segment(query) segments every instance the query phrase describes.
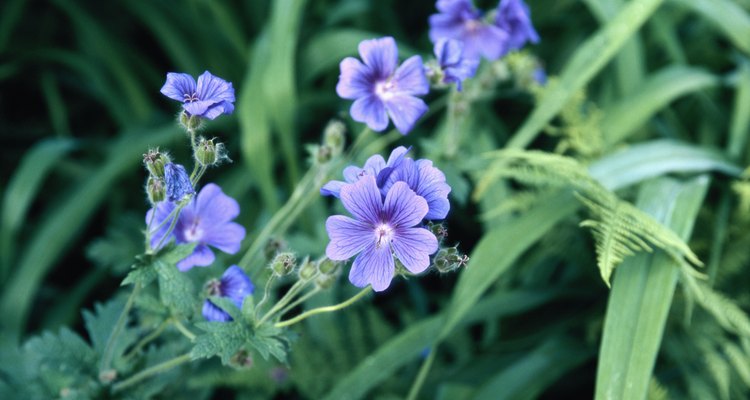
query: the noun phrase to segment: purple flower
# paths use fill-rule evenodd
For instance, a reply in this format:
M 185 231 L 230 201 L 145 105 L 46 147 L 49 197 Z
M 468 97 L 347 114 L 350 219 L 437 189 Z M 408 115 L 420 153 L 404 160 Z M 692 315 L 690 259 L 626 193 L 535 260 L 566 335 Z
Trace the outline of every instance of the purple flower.
M 355 100 L 350 109 L 351 116 L 356 121 L 366 123 L 368 127 L 375 131 L 383 131 L 388 125 L 388 116 L 400 132 L 405 135 L 413 128 L 416 122 L 428 109 L 427 105 L 420 99 L 414 96 L 428 94 L 429 84 L 425 75 L 421 57 L 412 55 L 398 67 L 398 50 L 395 41 L 391 36 L 379 39 L 366 40 L 359 43 L 359 52 L 364 64 L 354 57 L 347 57 L 340 64 L 340 75 L 336 90 L 338 95 L 345 99 Z
M 182 165 L 171 163 L 164 164 L 164 180 L 166 188 L 166 192 L 167 200 L 174 202 L 182 200 L 186 196 L 196 193 L 195 192 L 190 179 L 185 169 Z
M 448 198 L 451 188 L 446 182 L 445 176 L 438 168 L 434 167 L 432 161 L 424 159 L 414 160 L 406 156 L 409 150 L 405 147 L 401 146 L 393 150 L 387 162 L 379 155 L 370 156 L 363 169 L 353 166 L 346 167 L 343 174 L 346 182 L 331 180 L 321 188 L 321 194 L 339 197 L 343 187 L 356 182 L 366 176 L 376 177 L 376 183 L 383 199 L 394 184 L 400 181 L 406 183 L 410 189 L 427 201 L 429 210 L 424 218 L 430 220 L 445 219 L 450 208 Z
M 356 219 L 340 215 L 330 216 L 326 222 L 326 229 L 331 240 L 326 249 L 326 256 L 332 260 L 344 261 L 358 254 L 353 263 L 349 276 L 351 283 L 358 287 L 364 287 L 370 284 L 375 291 L 383 291 L 389 286 L 395 271 L 394 255 L 411 273 L 419 273 L 427 269 L 430 263 L 429 256 L 437 251 L 438 245 L 436 237 L 428 230 L 417 226 L 428 212 L 427 201 L 415 193 L 403 182 L 397 182 L 389 190 L 384 201 L 377 186 L 375 177 L 366 175 L 354 183 L 343 187 L 340 194 L 343 205 Z
M 184 73 L 168 73 L 166 81 L 160 92 L 170 98 L 183 103 L 183 108 L 188 114 L 213 120 L 221 114 L 231 114 L 234 109 L 235 94 L 232 84 L 205 71 L 198 79 L 197 84 L 193 77 Z
M 535 44 L 539 41 L 539 37 L 531 22 L 529 7 L 523 0 L 501 0 L 496 15 L 495 24 L 509 34 L 508 45 L 510 50 L 514 50 L 522 48 L 528 40 Z
M 443 75 L 442 82 L 447 84 L 452 83 L 456 83 L 458 92 L 462 90 L 462 81 L 475 75 L 479 62 L 478 58 L 471 59 L 463 57 L 463 43 L 456 40 L 441 38 L 436 41 L 434 48 L 434 52 Z
M 219 281 L 212 281 L 208 283 L 209 295 L 214 296 L 227 297 L 241 310 L 245 297 L 253 294 L 254 286 L 249 278 L 241 268 L 236 265 L 231 265 L 224 273 Z M 202 314 L 206 320 L 211 321 L 225 322 L 232 321 L 232 317 L 226 312 L 214 304 L 210 299 L 206 299 L 203 305 Z
M 475 8 L 470 0 L 438 0 L 436 4 L 439 13 L 431 15 L 429 19 L 430 29 L 429 34 L 431 41 L 436 42 L 441 38 L 458 40 L 464 43 L 464 56 L 468 59 L 477 59 L 481 56 L 494 61 L 508 52 L 508 33 L 499 27 L 484 21 L 481 13 Z
M 219 186 L 212 184 L 207 184 L 190 203 L 181 210 L 173 231 L 165 238 L 170 222 L 165 222 L 176 207 L 175 203 L 168 201 L 159 202 L 156 207 L 149 210 L 146 216 L 147 224 L 151 221 L 153 212 L 157 212 L 151 223 L 151 247 L 156 248 L 161 243 L 166 243 L 173 236 L 177 244 L 188 243 L 197 243 L 193 253 L 177 263 L 178 270 L 186 271 L 195 266 L 208 266 L 214 261 L 215 256 L 209 245 L 229 254 L 233 254 L 239 251 L 241 242 L 245 236 L 245 229 L 240 225 L 231 221 L 238 216 L 240 211 L 238 203 L 233 199 L 222 192 Z

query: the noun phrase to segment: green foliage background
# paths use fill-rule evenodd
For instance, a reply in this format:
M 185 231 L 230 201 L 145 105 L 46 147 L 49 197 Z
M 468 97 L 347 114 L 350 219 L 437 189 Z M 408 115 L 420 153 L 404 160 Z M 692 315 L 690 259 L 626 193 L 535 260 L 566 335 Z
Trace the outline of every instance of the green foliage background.
M 167 397 L 218 398 L 232 391 L 238 398 L 401 398 L 410 393 L 425 398 L 746 398 L 750 387 L 750 178 L 741 173 L 748 164 L 748 135 L 750 135 L 750 2 L 746 0 L 529 0 L 534 23 L 543 41 L 527 49 L 542 61 L 551 81 L 543 89 L 524 80 L 527 57 L 509 56 L 502 65 L 515 79 L 498 85 L 478 78 L 468 83 L 463 96 L 438 91 L 429 96 L 431 111 L 406 138 L 390 131 L 368 148 L 377 151 L 412 144 L 419 157 L 432 159 L 445 172 L 452 187 L 449 240 L 471 256 L 468 268 L 395 283 L 387 292 L 361 301 L 345 311 L 314 317 L 294 327 L 288 366 L 257 357 L 251 370 L 229 370 L 214 359 L 171 371 L 133 393 L 134 399 L 159 394 Z M 349 139 L 362 127 L 348 119 L 348 103 L 335 96 L 338 64 L 362 39 L 393 35 L 403 56 L 431 53 L 426 18 L 435 11 L 432 2 L 398 2 L 394 0 L 154 1 L 7 0 L 0 4 L 0 139 L 3 224 L 0 225 L 0 393 L 12 387 L 9 376 L 26 376 L 41 368 L 50 387 L 78 388 L 80 397 L 96 396 L 95 384 L 48 366 L 95 365 L 105 343 L 110 316 L 125 304 L 118 286 L 142 248 L 143 215 L 148 207 L 141 191 L 146 176 L 139 164 L 147 147 L 168 147 L 179 160 L 189 158 L 183 135 L 173 122 L 177 106 L 158 92 L 169 70 L 197 75 L 206 70 L 233 82 L 238 95 L 235 112 L 210 124 L 205 134 L 225 141 L 234 164 L 210 171 L 207 181 L 215 181 L 241 204 L 240 222 L 249 230 L 242 254 L 249 250 L 248 265 L 258 272 L 263 265 L 258 248 L 246 249 L 266 226 L 301 253 L 322 254 L 327 238 L 323 222 L 334 208 L 316 194 L 320 179 L 303 178 L 309 166 L 306 144 L 316 143 L 330 118 L 342 118 L 349 126 Z M 335 303 L 355 293 L 345 278 L 306 307 Z M 290 196 L 303 198 L 304 208 L 290 211 L 284 208 Z M 154 363 L 180 348 L 149 352 Z M 479 76 L 492 77 L 498 66 L 485 65 Z M 131 342 L 142 332 L 125 333 Z M 241 256 L 221 259 L 227 265 Z

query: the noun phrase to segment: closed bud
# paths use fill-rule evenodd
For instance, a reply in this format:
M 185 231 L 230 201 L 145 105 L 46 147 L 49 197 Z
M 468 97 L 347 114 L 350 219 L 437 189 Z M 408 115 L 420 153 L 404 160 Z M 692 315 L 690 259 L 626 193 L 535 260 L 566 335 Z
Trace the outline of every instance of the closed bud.
M 206 167 L 218 165 L 225 161 L 232 162 L 226 154 L 226 149 L 224 143 L 215 143 L 213 139 L 208 140 L 202 137 L 201 137 L 195 148 L 194 153 L 196 161 L 201 165 Z
M 316 160 L 318 164 L 324 164 L 331 160 L 333 153 L 331 147 L 327 145 L 322 145 L 324 146 L 319 146 L 317 149 Z
M 346 129 L 344 124 L 340 121 L 334 120 L 329 122 L 324 131 L 324 145 L 330 148 L 332 156 L 340 154 L 344 148 L 345 142 L 345 133 Z
M 286 252 L 282 253 L 278 253 L 274 258 L 270 265 L 273 272 L 278 276 L 283 276 L 287 275 L 293 271 L 296 265 L 296 257 L 293 253 Z
M 335 275 L 326 275 L 322 274 L 317 277 L 315 281 L 316 286 L 321 289 L 325 290 L 330 288 L 336 280 L 337 276 Z
M 158 148 L 154 149 L 149 149 L 147 153 L 143 154 L 143 161 L 145 166 L 151 175 L 158 178 L 164 178 L 164 168 L 166 164 L 171 162 L 170 157 L 165 153 L 161 153 Z
M 166 198 L 166 191 L 164 182 L 162 179 L 151 176 L 148 179 L 146 186 L 146 190 L 150 203 L 154 206 L 158 203 L 162 201 Z
M 448 235 L 448 230 L 444 225 L 440 223 L 428 222 L 427 227 L 430 231 L 434 234 L 438 241 L 438 243 L 442 243 L 442 242 Z
M 437 270 L 442 273 L 445 273 L 453 271 L 467 264 L 469 260 L 469 257 L 460 253 L 455 246 L 453 247 L 443 248 L 439 250 L 434 260 L 434 265 Z
M 177 202 L 182 200 L 187 196 L 189 196 L 195 193 L 191 180 L 185 169 L 182 165 L 173 163 L 167 163 L 165 166 L 165 176 L 164 181 L 166 188 L 166 196 L 169 201 Z
M 332 275 L 336 273 L 339 267 L 339 263 L 334 261 L 327 258 L 325 258 L 318 263 L 318 269 L 321 274 L 328 275 Z
M 180 123 L 188 132 L 192 131 L 194 132 L 200 128 L 203 121 L 201 117 L 193 115 L 189 115 L 186 111 L 180 113 L 179 119 Z
M 299 278 L 305 281 L 312 279 L 317 273 L 317 268 L 315 263 L 310 261 L 307 258 L 302 264 L 299 271 Z

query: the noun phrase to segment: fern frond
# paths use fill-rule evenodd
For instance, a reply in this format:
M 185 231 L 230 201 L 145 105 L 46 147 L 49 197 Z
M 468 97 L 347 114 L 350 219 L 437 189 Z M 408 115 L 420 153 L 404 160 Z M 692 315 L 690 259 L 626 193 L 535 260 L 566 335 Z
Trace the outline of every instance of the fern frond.
M 723 328 L 731 332 L 744 337 L 750 337 L 750 319 L 746 313 L 734 302 L 722 294 L 712 289 L 706 282 L 698 281 L 683 266 L 681 277 L 683 282 L 691 293 L 696 302 L 712 315 Z
M 572 158 L 557 154 L 548 153 L 543 151 L 512 149 L 506 149 L 488 153 L 488 157 L 503 162 L 495 164 L 493 169 L 486 173 L 493 181 L 498 179 L 507 178 L 512 179 L 524 184 L 539 186 L 550 186 L 554 187 L 569 186 L 590 190 L 599 185 L 589 174 L 585 166 Z
M 724 345 L 724 352 L 733 368 L 744 384 L 748 387 L 750 387 L 750 357 L 741 348 L 731 341 L 727 341 Z

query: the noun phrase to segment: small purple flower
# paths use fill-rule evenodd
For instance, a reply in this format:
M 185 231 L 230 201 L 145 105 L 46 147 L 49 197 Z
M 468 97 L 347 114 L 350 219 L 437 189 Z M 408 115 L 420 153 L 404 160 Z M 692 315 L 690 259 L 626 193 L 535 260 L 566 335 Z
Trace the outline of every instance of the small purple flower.
M 400 164 L 409 150 L 406 147 L 400 146 L 393 150 L 387 162 L 378 154 L 371 156 L 366 162 L 363 168 L 353 166 L 349 166 L 344 169 L 343 174 L 345 182 L 334 180 L 328 182 L 320 189 L 320 193 L 326 196 L 330 195 L 339 198 L 341 189 L 344 185 L 356 182 L 363 176 L 371 176 L 376 177 L 376 182 L 381 188 L 387 179 Z M 385 196 L 385 191 L 382 195 Z
M 159 228 L 151 228 L 151 247 L 156 249 L 159 243 L 165 244 L 173 236 L 177 244 L 190 243 L 197 243 L 193 253 L 176 264 L 180 271 L 186 271 L 195 266 L 208 266 L 214 261 L 215 256 L 209 245 L 229 254 L 234 254 L 240 249 L 240 245 L 246 234 L 245 229 L 240 225 L 231 221 L 239 215 L 240 209 L 237 201 L 224 194 L 219 186 L 211 183 L 206 185 L 190 203 L 181 210 L 173 231 L 168 237 L 164 238 L 170 224 L 167 220 L 173 210 L 177 207 L 175 203 L 168 201 L 159 202 L 156 207 L 149 210 L 146 216 L 147 224 L 151 221 L 153 212 L 157 212 L 150 226 Z
M 232 84 L 205 71 L 198 79 L 197 84 L 193 77 L 184 73 L 168 73 L 166 81 L 160 92 L 171 99 L 183 102 L 183 108 L 188 114 L 213 120 L 221 114 L 231 114 L 234 109 L 235 94 Z
M 166 192 L 167 200 L 174 202 L 182 200 L 184 197 L 195 193 L 195 192 L 190 179 L 185 169 L 182 165 L 171 163 L 164 164 L 164 180 L 166 188 Z
M 224 273 L 219 281 L 212 281 L 208 283 L 209 295 L 214 296 L 227 297 L 241 310 L 245 297 L 253 294 L 254 290 L 254 286 L 249 278 L 241 268 L 236 265 L 231 265 Z M 206 320 L 210 321 L 227 322 L 232 321 L 232 317 L 226 312 L 214 304 L 210 299 L 206 299 L 203 305 L 202 314 Z
M 471 0 L 438 0 L 436 4 L 439 13 L 431 15 L 429 19 L 430 30 L 429 34 L 431 41 L 436 42 L 441 38 L 458 40 L 464 43 L 464 56 L 468 59 L 476 59 L 483 57 L 489 60 L 496 60 L 508 52 L 508 33 L 499 27 L 484 21 L 483 16 L 473 5 Z
M 516 50 L 521 48 L 529 41 L 536 44 L 540 39 L 532 24 L 530 17 L 530 11 L 528 5 L 522 0 L 501 0 L 496 15 L 495 24 L 509 34 L 508 45 L 510 50 Z
M 398 51 L 395 40 L 390 36 L 379 39 L 366 40 L 359 43 L 359 53 L 364 63 L 354 57 L 347 57 L 340 64 L 340 75 L 336 90 L 338 95 L 345 99 L 355 100 L 350 109 L 351 116 L 356 121 L 366 123 L 368 127 L 379 132 L 387 128 L 389 116 L 400 133 L 405 135 L 413 128 L 416 122 L 428 109 L 424 101 L 415 96 L 428 94 L 429 84 L 425 75 L 421 57 L 413 55 L 398 66 Z
M 384 201 L 377 186 L 375 177 L 366 175 L 354 183 L 343 187 L 340 194 L 343 205 L 356 219 L 340 215 L 330 216 L 326 222 L 326 229 L 331 240 L 326 249 L 326 256 L 332 260 L 344 261 L 358 254 L 352 265 L 349 277 L 350 282 L 358 287 L 364 287 L 370 284 L 375 291 L 383 291 L 389 286 L 395 272 L 394 254 L 403 265 L 412 273 L 419 273 L 427 269 L 430 264 L 429 256 L 438 250 L 437 238 L 428 230 L 417 226 L 428 212 L 427 201 L 415 193 L 403 182 L 396 182 L 389 190 Z
M 462 90 L 462 81 L 475 75 L 480 60 L 476 58 L 471 59 L 463 57 L 463 46 L 462 42 L 451 39 L 439 38 L 434 45 L 434 52 L 443 75 L 442 82 L 447 84 L 452 83 L 456 83 L 458 92 Z

